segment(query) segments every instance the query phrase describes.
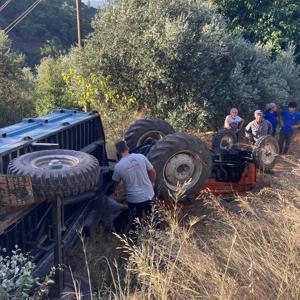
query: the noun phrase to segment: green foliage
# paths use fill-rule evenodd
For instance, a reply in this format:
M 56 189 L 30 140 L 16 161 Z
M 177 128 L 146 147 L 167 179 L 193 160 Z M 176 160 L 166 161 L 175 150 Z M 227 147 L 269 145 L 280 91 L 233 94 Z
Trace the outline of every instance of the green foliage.
M 9 37 L 13 40 L 13 47 L 26 55 L 26 60 L 29 65 L 33 66 L 38 63 L 42 57 L 49 54 L 44 48 L 55 48 L 56 51 L 63 52 L 77 42 L 76 11 L 75 0 L 52 0 L 50 1 L 43 1 L 25 18 L 9 33 Z M 4 29 L 32 4 L 36 0 L 24 0 L 20 1 L 12 1 L 1 13 L 0 24 L 0 28 Z M 97 10 L 82 4 L 82 21 L 83 37 L 87 35 L 91 30 L 90 22 Z
M 212 0 L 219 6 L 219 11 L 229 19 L 229 27 L 232 32 L 237 33 L 241 33 L 245 38 L 254 43 L 260 43 L 267 46 L 272 52 L 274 54 L 280 53 L 282 49 L 286 49 L 291 42 L 295 43 L 297 47 L 296 52 L 300 54 L 300 2 L 297 0 L 266 0 L 262 1 L 244 0 Z M 300 62 L 300 57 L 298 57 L 298 62 Z
M 16 245 L 16 250 L 13 250 L 11 256 L 6 256 L 6 249 L 1 249 L 0 260 L 0 299 L 29 299 L 29 292 L 32 287 L 39 281 L 32 276 L 32 272 L 35 266 L 31 261 L 28 256 L 24 255 Z
M 0 127 L 16 122 L 25 117 L 33 112 L 32 98 L 33 82 L 33 78 L 29 69 L 23 69 L 24 63 L 23 57 L 11 51 L 11 45 L 6 35 L 0 30 L 0 109 L 1 113 L 0 118 Z
M 56 268 L 55 270 L 54 266 L 42 281 L 32 275 L 33 271 L 36 266 L 29 255 L 22 253 L 16 244 L 15 250 L 12 250 L 10 254 L 8 254 L 6 248 L 0 249 L 0 299 L 2 300 L 33 299 L 46 299 L 49 293 L 49 288 L 54 282 L 52 278 L 54 277 Z M 30 295 L 33 291 L 34 287 L 34 294 L 32 298 Z
M 255 47 L 238 35 L 233 36 L 229 33 L 223 17 L 217 13 L 215 7 L 200 0 L 189 2 L 182 0 L 171 1 L 161 0 L 140 1 L 136 0 L 120 0 L 102 8 L 93 22 L 94 32 L 87 41 L 84 50 L 71 53 L 76 62 L 82 80 L 91 84 L 90 78 L 97 78 L 91 85 L 96 92 L 93 98 L 100 103 L 104 100 L 103 90 L 111 96 L 119 95 L 120 101 L 115 100 L 115 105 L 126 105 L 134 109 L 150 109 L 153 114 L 169 118 L 174 125 L 177 119 L 181 128 L 194 124 L 202 128 L 215 128 L 222 125 L 224 117 L 231 105 L 239 106 L 242 116 L 252 118 L 252 111 L 258 107 L 263 108 L 265 103 L 269 101 L 279 102 L 284 98 L 299 97 L 299 68 L 295 65 L 292 48 L 282 54 L 273 62 L 267 50 L 261 46 Z M 292 71 L 288 73 L 287 63 Z M 73 91 L 81 89 L 73 87 Z M 105 85 L 101 84 L 104 79 Z
M 36 111 L 38 115 L 42 115 L 48 113 L 54 109 L 60 107 L 64 107 L 68 108 L 72 107 L 76 107 L 76 104 L 67 92 L 67 88 L 65 82 L 63 78 L 63 73 L 66 67 L 63 56 L 58 56 L 60 57 L 54 58 L 50 57 L 42 59 L 41 64 L 37 68 L 36 83 L 35 81 L 36 87 L 35 86 L 36 96 L 36 102 L 35 100 Z
M 190 100 L 180 105 L 177 109 L 170 112 L 168 116 L 168 122 L 178 131 L 185 131 L 189 129 L 194 128 L 200 127 L 201 128 L 205 127 L 209 127 L 209 124 L 204 123 L 206 122 L 204 121 L 208 119 L 208 113 L 205 109 L 201 109 L 194 101 Z

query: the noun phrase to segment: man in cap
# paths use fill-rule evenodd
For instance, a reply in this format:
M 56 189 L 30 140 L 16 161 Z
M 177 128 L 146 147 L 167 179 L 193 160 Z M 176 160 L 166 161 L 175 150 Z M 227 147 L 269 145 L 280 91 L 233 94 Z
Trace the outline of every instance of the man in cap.
M 125 141 L 118 141 L 115 145 L 119 161 L 115 166 L 112 179 L 118 184 L 121 180 L 124 183 L 127 200 L 130 211 L 135 211 L 135 217 L 141 220 L 144 215 L 149 216 L 151 213 L 154 196 L 154 188 L 156 177 L 156 172 L 153 166 L 145 156 L 141 154 L 130 153 L 127 145 Z
M 254 143 L 261 137 L 267 135 L 272 135 L 272 125 L 270 122 L 263 118 L 263 112 L 260 110 L 256 110 L 254 114 L 255 120 L 251 121 L 246 127 L 245 130 L 245 134 L 252 144 L 256 144 Z

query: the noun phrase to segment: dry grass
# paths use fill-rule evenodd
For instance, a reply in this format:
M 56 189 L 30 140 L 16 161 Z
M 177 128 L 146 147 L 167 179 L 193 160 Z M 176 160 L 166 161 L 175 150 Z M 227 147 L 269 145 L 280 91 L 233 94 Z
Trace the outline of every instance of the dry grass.
M 206 215 L 201 221 L 197 216 L 184 217 L 179 209 L 165 213 L 165 219 L 168 225 L 165 230 L 156 231 L 146 226 L 140 233 L 141 239 L 138 245 L 134 245 L 125 238 L 121 238 L 124 250 L 128 255 L 125 278 L 121 280 L 118 276 L 114 276 L 111 290 L 107 296 L 116 299 L 196 299 L 200 298 L 213 299 L 300 299 L 300 190 L 283 182 L 280 187 L 273 189 L 269 188 L 236 200 L 238 209 L 233 212 L 227 210 L 218 199 L 208 194 L 205 199 Z
M 292 183 L 284 179 L 276 184 L 276 188 L 266 188 L 257 193 L 237 198 L 234 203 L 228 204 L 207 193 L 202 201 L 201 217 L 196 210 L 188 216 L 176 206 L 173 211 L 164 211 L 163 216 L 166 227 L 159 231 L 153 230 L 150 225 L 146 225 L 141 229 L 139 242 L 135 243 L 124 237 L 116 237 L 102 235 L 102 238 L 114 240 L 110 248 L 105 240 L 100 240 L 97 248 L 90 252 L 91 245 L 87 244 L 87 260 L 90 266 L 94 286 L 99 287 L 99 291 L 92 299 L 254 299 L 300 299 L 300 201 L 299 178 Z M 294 172 L 298 177 L 299 169 Z M 86 264 L 82 260 L 82 266 Z

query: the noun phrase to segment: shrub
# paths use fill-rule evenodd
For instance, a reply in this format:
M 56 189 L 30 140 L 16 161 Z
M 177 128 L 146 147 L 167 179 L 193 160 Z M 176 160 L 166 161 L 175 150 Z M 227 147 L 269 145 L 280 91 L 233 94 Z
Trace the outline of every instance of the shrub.
M 72 108 L 77 106 L 76 102 L 71 98 L 67 91 L 66 83 L 63 78 L 63 72 L 65 71 L 66 67 L 63 56 L 56 57 L 58 58 L 49 57 L 42 59 L 41 64 L 36 68 L 37 73 L 35 81 L 35 88 L 36 98 L 35 105 L 37 114 L 42 115 L 48 113 L 54 109 L 59 107 L 68 108 Z
M 0 127 L 19 121 L 23 118 L 33 113 L 33 100 L 32 96 L 33 86 L 33 79 L 29 69 L 24 69 L 24 58 L 11 50 L 11 43 L 3 31 L 0 31 L 0 109 L 1 113 L 0 118 Z
M 224 117 L 231 105 L 239 106 L 241 113 L 246 120 L 250 112 L 258 107 L 263 108 L 266 102 L 277 102 L 284 98 L 299 96 L 299 69 L 295 65 L 292 51 L 287 55 L 283 54 L 274 63 L 267 49 L 246 42 L 243 38 L 229 34 L 223 17 L 216 13 L 215 7 L 202 1 L 181 1 L 153 0 L 144 2 L 133 0 L 122 0 L 104 6 L 99 12 L 93 23 L 95 31 L 87 41 L 84 50 L 76 53 L 83 77 L 88 79 L 91 75 L 107 80 L 107 87 L 123 99 L 135 99 L 127 105 L 133 109 L 150 109 L 152 113 L 175 120 L 188 107 L 199 107 L 196 125 L 202 128 L 216 128 L 222 125 Z M 184 124 L 182 115 L 178 127 L 185 128 L 193 124 Z M 286 67 L 287 61 L 293 72 L 287 72 Z M 100 97 L 95 100 L 100 102 L 104 99 Z M 97 85 L 97 90 L 101 91 L 102 87 Z
M 13 299 L 22 298 L 26 299 L 29 298 L 29 292 L 32 287 L 37 284 L 38 280 L 32 276 L 32 272 L 35 266 L 31 261 L 28 256 L 24 255 L 16 245 L 16 250 L 13 250 L 11 256 L 6 255 L 6 249 L 1 249 L 0 260 L 0 299 Z

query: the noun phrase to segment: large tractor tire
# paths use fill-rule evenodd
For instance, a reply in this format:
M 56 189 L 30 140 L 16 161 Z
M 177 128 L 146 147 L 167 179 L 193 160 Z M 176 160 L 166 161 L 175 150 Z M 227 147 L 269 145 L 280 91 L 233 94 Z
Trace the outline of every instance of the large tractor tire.
M 224 128 L 224 129 L 219 130 L 214 136 L 212 142 L 212 148 L 214 152 L 219 153 L 222 151 L 232 149 L 233 147 L 237 142 L 237 135 L 232 131 L 234 130 Z
M 131 150 L 139 146 L 144 144 L 149 141 L 156 141 L 161 139 L 167 135 L 176 132 L 169 123 L 161 119 L 155 118 L 148 118 L 144 119 L 138 120 L 132 124 L 126 132 L 124 136 L 126 142 L 130 150 Z
M 276 140 L 273 136 L 269 135 L 261 137 L 257 140 L 254 146 L 252 153 L 253 160 L 257 168 L 258 168 L 262 171 L 266 171 L 267 172 L 271 171 L 276 163 L 279 152 L 279 148 L 278 144 Z
M 23 155 L 11 161 L 8 167 L 8 174 L 17 175 L 29 175 L 32 181 L 34 196 L 38 201 L 50 200 L 58 196 L 65 197 L 74 196 L 93 189 L 99 181 L 100 169 L 97 159 L 90 155 L 82 152 L 70 150 L 47 150 L 34 152 Z
M 201 189 L 201 188 L 206 182 L 211 172 L 212 162 L 212 157 L 207 147 L 201 140 L 194 136 L 184 133 L 176 133 L 168 135 L 164 138 L 156 143 L 150 150 L 148 157 L 152 164 L 153 164 L 157 174 L 156 188 L 158 196 L 166 200 L 170 200 L 178 190 L 183 186 L 185 191 L 184 198 L 193 198 Z

